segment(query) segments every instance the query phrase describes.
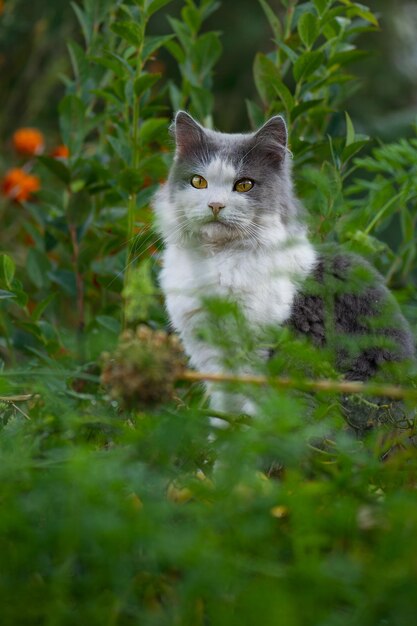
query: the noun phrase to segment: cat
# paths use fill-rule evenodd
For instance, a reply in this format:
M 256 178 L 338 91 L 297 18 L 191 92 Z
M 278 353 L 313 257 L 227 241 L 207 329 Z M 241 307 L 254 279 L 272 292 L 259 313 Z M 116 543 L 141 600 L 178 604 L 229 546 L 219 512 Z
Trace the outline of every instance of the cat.
M 336 341 L 336 366 L 346 379 L 366 381 L 377 374 L 385 364 L 412 360 L 415 355 L 413 335 L 394 298 L 384 285 L 382 277 L 362 258 L 349 254 L 320 251 L 309 240 L 302 207 L 294 192 L 286 124 L 281 116 L 273 116 L 256 132 L 244 134 L 227 134 L 205 128 L 184 111 L 178 111 L 171 127 L 177 146 L 167 182 L 160 187 L 153 201 L 157 227 L 165 242 L 160 280 L 172 326 L 179 334 L 193 367 L 202 372 L 215 373 L 226 371 L 220 349 L 200 336 L 208 319 L 202 302 L 209 296 L 225 298 L 238 304 L 251 332 L 258 337 L 267 326 L 289 326 L 295 333 L 309 337 L 319 348 L 330 343 L 329 332 Z M 227 394 L 208 384 L 212 409 L 255 414 L 257 408 L 244 396 Z M 364 345 L 355 352 L 337 338 L 353 337 Z M 329 325 L 326 315 L 330 294 L 333 322 Z M 382 310 L 384 322 L 378 322 Z

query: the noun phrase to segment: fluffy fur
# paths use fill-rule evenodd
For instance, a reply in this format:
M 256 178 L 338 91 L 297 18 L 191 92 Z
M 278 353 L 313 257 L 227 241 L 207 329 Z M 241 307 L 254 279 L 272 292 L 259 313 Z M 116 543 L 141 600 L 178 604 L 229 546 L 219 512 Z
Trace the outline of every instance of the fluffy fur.
M 363 380 L 374 374 L 383 361 L 393 361 L 411 358 L 414 350 L 412 336 L 395 302 L 374 271 L 370 271 L 363 287 L 350 294 L 342 293 L 349 275 L 355 276 L 354 267 L 370 268 L 360 259 L 338 257 L 332 261 L 320 256 L 309 241 L 293 189 L 285 123 L 280 116 L 273 117 L 257 132 L 246 134 L 225 134 L 203 128 L 185 112 L 179 112 L 172 127 L 177 149 L 167 183 L 157 193 L 154 204 L 158 227 L 166 243 L 160 280 L 172 325 L 180 335 L 193 366 L 201 371 L 218 372 L 223 370 L 223 357 L 212 345 L 201 340 L 199 333 L 206 323 L 202 299 L 210 295 L 225 298 L 237 302 L 255 336 L 268 325 L 289 325 L 297 332 L 308 335 L 320 346 L 327 342 L 323 290 L 334 299 L 335 334 L 388 336 L 394 345 L 391 349 L 378 344 L 352 357 L 343 345 L 338 347 L 338 365 L 348 378 Z M 253 411 L 244 398 L 236 398 L 212 392 L 213 408 Z M 374 316 L 379 304 L 391 306 L 393 330 L 374 328 L 364 318 Z M 250 191 L 241 194 L 234 189 L 240 179 L 251 179 L 255 183 Z M 194 175 L 202 176 L 207 182 L 207 189 L 197 189 L 190 184 Z M 224 207 L 216 215 L 210 206 L 216 202 Z M 316 286 L 311 290 L 306 286 L 312 282 Z

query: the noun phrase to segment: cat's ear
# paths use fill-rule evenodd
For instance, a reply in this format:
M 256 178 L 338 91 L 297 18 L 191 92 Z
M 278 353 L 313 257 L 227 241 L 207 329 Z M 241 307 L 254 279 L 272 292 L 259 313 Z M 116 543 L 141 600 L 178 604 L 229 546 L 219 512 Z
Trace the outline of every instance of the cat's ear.
M 281 116 L 277 115 L 271 118 L 257 131 L 256 131 L 254 136 L 256 149 L 257 148 L 268 154 L 270 159 L 280 162 L 284 159 L 287 149 L 288 136 L 286 124 L 284 120 Z
M 175 139 L 176 144 L 177 154 L 184 156 L 193 154 L 196 150 L 196 147 L 201 144 L 204 140 L 205 135 L 203 127 L 199 123 L 195 121 L 193 117 L 184 111 L 179 111 L 176 115 L 173 123 L 171 127 L 171 131 Z
M 276 115 L 269 119 L 256 133 L 256 137 L 261 140 L 266 139 L 272 140 L 285 149 L 287 146 L 288 136 L 286 124 L 282 116 Z

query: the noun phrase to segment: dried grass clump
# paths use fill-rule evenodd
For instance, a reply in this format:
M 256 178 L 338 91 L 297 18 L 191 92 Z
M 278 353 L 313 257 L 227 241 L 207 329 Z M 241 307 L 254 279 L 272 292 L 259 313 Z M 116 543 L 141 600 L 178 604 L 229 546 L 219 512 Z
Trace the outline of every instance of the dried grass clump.
M 127 407 L 131 407 L 162 403 L 172 400 L 174 393 L 175 382 L 181 375 L 185 368 L 186 360 L 178 337 L 162 331 L 155 331 L 144 325 L 139 325 L 135 331 L 127 330 L 121 335 L 119 343 L 114 353 L 103 353 L 102 358 L 103 365 L 101 379 L 102 384 L 109 388 L 111 396 Z

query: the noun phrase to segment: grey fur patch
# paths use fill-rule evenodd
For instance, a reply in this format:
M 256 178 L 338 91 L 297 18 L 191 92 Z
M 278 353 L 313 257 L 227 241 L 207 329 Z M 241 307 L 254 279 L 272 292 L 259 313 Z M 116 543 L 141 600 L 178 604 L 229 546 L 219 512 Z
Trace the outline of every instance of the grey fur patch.
M 317 347 L 330 347 L 335 359 L 335 368 L 342 373 L 347 380 L 366 381 L 372 378 L 392 382 L 395 375 L 389 365 L 414 361 L 416 353 L 415 339 L 407 322 L 401 313 L 395 298 L 384 285 L 382 277 L 363 259 L 355 255 L 336 255 L 321 255 L 313 272 L 294 300 L 291 316 L 288 324 L 296 333 L 308 336 Z M 351 426 L 360 433 L 378 422 L 393 422 L 397 424 L 407 417 L 402 402 L 391 402 L 381 398 L 361 403 L 353 397 L 346 397 L 343 401 L 344 413 Z
M 336 349 L 336 367 L 350 380 L 367 380 L 376 374 L 385 363 L 401 362 L 415 357 L 415 341 L 409 326 L 393 296 L 384 285 L 382 277 L 363 259 L 353 255 L 320 256 L 314 272 L 294 300 L 289 324 L 292 329 L 307 336 L 318 346 L 324 346 L 331 342 Z

